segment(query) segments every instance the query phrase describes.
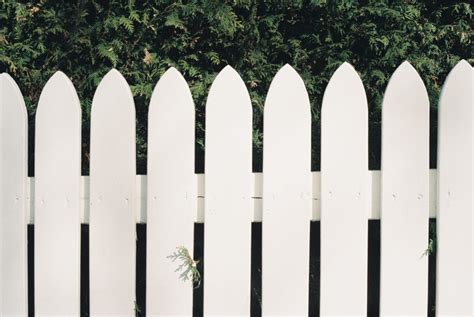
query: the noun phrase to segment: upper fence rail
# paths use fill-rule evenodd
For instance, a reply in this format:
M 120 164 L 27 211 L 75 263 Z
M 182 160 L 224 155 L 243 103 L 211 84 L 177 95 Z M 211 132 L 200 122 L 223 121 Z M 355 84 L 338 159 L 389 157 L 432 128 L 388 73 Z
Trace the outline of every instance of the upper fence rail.
M 443 86 L 438 113 L 438 169 L 429 171 L 429 102 L 424 84 L 414 68 L 406 61 L 393 74 L 385 93 L 382 108 L 382 171 L 368 171 L 368 117 L 365 91 L 358 74 L 349 63 L 342 64 L 330 80 L 323 99 L 320 140 L 311 140 L 311 115 L 309 99 L 303 80 L 291 66 L 285 65 L 274 78 L 265 103 L 264 120 L 263 173 L 252 173 L 252 110 L 247 88 L 236 71 L 228 65 L 216 78 L 209 93 L 206 108 L 205 174 L 194 175 L 195 111 L 189 87 L 179 72 L 172 67 L 163 75 L 155 88 L 149 109 L 148 150 L 148 176 L 137 176 L 135 170 L 135 105 L 129 86 L 118 70 L 111 70 L 100 83 L 93 100 L 91 118 L 91 165 L 89 177 L 80 176 L 81 114 L 78 97 L 70 80 L 61 71 L 52 76 L 42 92 L 36 116 L 35 178 L 27 178 L 27 115 L 22 95 L 14 80 L 7 73 L 0 76 L 0 316 L 25 316 L 27 311 L 26 223 L 35 223 L 35 305 L 38 315 L 79 316 L 80 223 L 90 223 L 90 306 L 92 315 L 135 316 L 135 222 L 147 222 L 147 314 L 151 316 L 192 315 L 192 289 L 178 280 L 173 266 L 166 257 L 179 245 L 193 251 L 194 222 L 205 222 L 205 311 L 208 316 L 227 315 L 244 316 L 249 315 L 251 235 L 251 221 L 262 222 L 262 311 L 265 316 L 279 315 L 307 316 L 310 242 L 309 222 L 321 220 L 321 314 L 365 316 L 367 297 L 367 219 L 381 219 L 381 273 L 380 308 L 383 315 L 427 316 L 428 262 L 422 255 L 428 245 L 428 219 L 437 217 L 437 311 L 439 315 L 472 316 L 474 312 L 473 271 L 473 139 L 473 68 L 462 60 L 452 70 Z M 321 172 L 311 172 L 311 142 L 321 142 Z

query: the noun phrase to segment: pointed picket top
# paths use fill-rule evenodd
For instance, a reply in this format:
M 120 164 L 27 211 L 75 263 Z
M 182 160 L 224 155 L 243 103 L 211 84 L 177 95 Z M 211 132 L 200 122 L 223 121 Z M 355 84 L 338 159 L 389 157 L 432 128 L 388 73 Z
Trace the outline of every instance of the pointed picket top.
M 214 107 L 231 109 L 236 107 L 235 111 L 242 111 L 243 109 L 241 104 L 237 102 L 217 103 L 219 102 L 212 102 L 221 98 L 227 95 L 233 98 L 244 99 L 248 99 L 250 102 L 250 97 L 246 85 L 237 71 L 229 65 L 226 65 L 219 73 L 214 80 L 210 88 L 206 105 L 206 111 L 208 111 Z M 250 107 L 246 107 L 247 111 L 251 111 L 251 103 Z
M 454 98 L 449 95 L 456 91 L 455 87 L 463 80 L 468 82 L 472 81 L 473 68 L 467 61 L 463 59 L 456 64 L 452 69 L 447 76 L 444 84 L 441 91 L 440 103 L 442 107 L 444 99 L 449 98 Z M 446 107 L 451 107 L 462 106 L 466 107 L 473 106 L 468 103 L 457 102 L 452 104 Z
M 368 203 L 367 199 L 370 195 L 368 188 L 368 111 L 366 94 L 361 79 L 353 67 L 347 62 L 339 67 L 331 78 L 325 91 L 322 104 L 321 127 L 321 300 L 321 315 L 366 315 L 367 297 L 367 235 L 368 229 L 367 217 Z M 341 232 L 352 238 L 348 240 L 340 238 Z M 349 253 L 351 260 L 349 265 L 346 260 Z
M 291 107 L 292 110 L 298 111 L 293 107 L 301 107 L 301 111 L 310 113 L 309 99 L 305 85 L 303 80 L 296 70 L 290 64 L 285 64 L 275 75 L 270 85 L 265 103 L 264 111 L 265 113 L 269 112 L 274 106 L 278 106 L 283 112 L 285 107 Z M 296 96 L 308 99 L 308 102 L 291 102 Z M 274 100 L 283 99 L 281 103 L 274 102 Z
M 346 112 L 366 114 L 368 113 L 365 90 L 362 81 L 359 75 L 352 65 L 345 61 L 334 73 L 330 79 L 324 93 L 322 105 L 322 119 L 335 113 L 339 114 L 340 111 Z M 352 98 L 358 98 L 355 100 L 365 100 L 365 102 L 351 102 Z M 334 99 L 339 101 L 329 103 L 328 100 L 336 101 Z M 344 94 L 340 92 L 344 90 Z M 333 120 L 332 118 L 327 120 Z
M 473 69 L 467 61 L 461 60 L 450 72 L 442 89 L 438 111 L 438 192 L 437 237 L 437 300 L 436 305 L 437 313 L 444 316 L 456 315 L 469 316 L 473 315 L 472 299 L 474 295 L 472 280 L 473 264 L 473 245 L 472 234 L 474 225 L 473 204 L 472 196 L 473 190 L 473 155 L 474 125 L 473 114 L 474 110 L 473 91 Z
M 205 165 L 205 221 L 204 244 L 206 245 L 204 273 L 204 316 L 247 315 L 250 303 L 250 272 L 252 201 L 252 109 L 250 97 L 244 82 L 236 71 L 228 65 L 218 75 L 211 86 L 206 106 Z M 229 270 L 235 273 L 228 274 Z
M 58 112 L 56 115 L 61 116 L 61 113 L 65 112 L 73 111 L 77 114 L 81 112 L 80 102 L 77 93 L 71 80 L 61 71 L 56 71 L 50 78 L 45 85 L 41 93 L 36 113 L 36 117 L 41 116 L 51 116 Z M 54 102 L 51 102 L 53 98 Z M 70 108 L 63 108 L 68 107 Z
M 19 111 L 21 116 L 22 116 L 26 119 L 27 115 L 27 111 L 22 94 L 17 84 L 13 78 L 7 73 L 0 74 L 1 90 L 1 94 L 2 94 L 1 98 L 4 100 L 13 100 L 16 102 L 2 102 L 2 108 L 11 107 L 13 111 Z
M 428 266 L 427 257 L 420 258 L 428 243 L 429 196 L 429 101 L 427 92 L 422 80 L 414 68 L 407 61 L 399 66 L 390 79 L 383 100 L 382 113 L 381 198 L 381 272 L 380 307 L 381 315 L 427 315 L 427 300 Z M 402 227 L 404 239 L 397 239 Z
M 183 75 L 174 67 L 170 67 L 162 76 L 155 86 L 151 97 L 148 115 L 151 116 L 160 111 L 194 111 L 194 105 L 190 89 Z M 172 107 L 186 107 L 183 109 L 177 110 Z M 188 102 L 179 102 L 175 99 L 185 100 Z M 186 109 L 190 106 L 191 109 Z M 169 93 L 170 91 L 174 93 Z M 173 105 L 168 105 L 170 103 Z
M 27 151 L 28 121 L 26 107 L 20 89 L 14 80 L 6 73 L 1 73 L 0 78 L 0 151 L 1 155 L 0 164 L 0 300 L 0 316 L 27 316 L 27 256 L 26 221 L 27 191 L 26 187 L 27 173 Z
M 390 110 L 395 107 L 397 111 L 406 111 L 401 108 L 409 108 L 413 106 L 420 108 L 429 103 L 428 95 L 424 83 L 422 79 L 416 70 L 408 61 L 404 61 L 393 73 L 388 83 L 384 96 L 384 101 L 389 100 L 395 96 L 399 95 L 405 100 L 424 100 L 420 103 L 401 102 L 399 103 L 385 102 L 382 111 Z
M 125 106 L 131 111 L 135 112 L 133 97 L 132 93 L 128 84 L 126 80 L 123 76 L 119 71 L 115 69 L 111 69 L 103 78 L 99 84 L 94 95 L 93 99 L 92 108 L 91 112 L 98 111 L 94 105 L 101 104 L 101 111 L 113 111 L 118 109 L 114 108 L 119 104 L 121 106 Z M 124 99 L 124 101 L 118 102 L 103 102 L 105 98 L 112 98 L 118 101 Z
M 193 290 L 190 283 L 183 283 L 176 275 L 176 263 L 167 258 L 178 246 L 184 246 L 193 254 L 194 221 L 196 217 L 196 180 L 194 172 L 195 128 L 195 113 L 193 99 L 189 88 L 183 76 L 174 68 L 169 68 L 156 84 L 151 98 L 148 117 L 147 192 L 147 275 L 147 314 L 152 316 L 171 315 L 192 316 L 192 300 Z

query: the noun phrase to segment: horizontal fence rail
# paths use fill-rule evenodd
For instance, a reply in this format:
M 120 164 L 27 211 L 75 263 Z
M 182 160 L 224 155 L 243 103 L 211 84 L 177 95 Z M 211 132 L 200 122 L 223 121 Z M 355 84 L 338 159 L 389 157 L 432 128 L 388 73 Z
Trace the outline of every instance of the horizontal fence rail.
M 195 174 L 195 110 L 191 92 L 183 76 L 172 67 L 161 77 L 153 92 L 148 115 L 148 175 L 136 175 L 136 120 L 134 98 L 123 74 L 113 68 L 100 82 L 93 99 L 91 111 L 90 176 L 81 176 L 81 108 L 73 83 L 61 71 L 53 75 L 42 91 L 36 112 L 34 177 L 27 177 L 28 147 L 28 118 L 21 91 L 9 74 L 0 74 L 0 316 L 24 316 L 34 309 L 37 316 L 79 316 L 84 300 L 93 316 L 133 316 L 144 313 L 136 300 L 144 297 L 138 283 L 146 283 L 147 316 L 192 316 L 198 301 L 205 316 L 249 316 L 253 303 L 264 316 L 306 316 L 315 311 L 324 316 L 364 316 L 374 314 L 397 316 L 425 316 L 434 309 L 439 316 L 472 316 L 474 312 L 473 209 L 474 189 L 474 134 L 473 68 L 465 61 L 460 61 L 449 74 L 442 89 L 438 114 L 437 169 L 429 169 L 430 125 L 430 105 L 423 81 L 412 65 L 404 61 L 391 77 L 382 102 L 381 171 L 368 171 L 368 104 L 360 74 L 348 63 L 342 63 L 329 82 L 321 105 L 321 140 L 312 140 L 310 99 L 301 76 L 289 65 L 282 66 L 271 83 L 264 106 L 263 173 L 252 173 L 252 103 L 247 89 L 238 72 L 228 65 L 220 72 L 213 83 L 206 103 L 205 174 Z M 311 171 L 311 142 L 321 143 L 321 172 Z M 181 282 L 199 270 L 203 277 L 198 300 L 190 282 Z M 379 238 L 373 242 L 373 220 L 377 220 Z M 145 273 L 136 273 L 145 263 L 147 281 L 139 281 Z M 138 247 L 139 235 L 146 246 Z M 183 275 L 175 270 L 182 263 Z M 256 284 L 262 293 L 254 295 Z M 436 230 L 429 228 L 435 218 Z M 136 229 L 145 223 L 146 231 Z M 192 257 L 201 254 L 198 263 Z
M 368 210 L 366 219 L 371 220 L 380 220 L 380 194 L 381 188 L 380 184 L 381 176 L 381 172 L 377 170 L 373 171 L 368 171 Z M 136 175 L 135 181 L 136 187 L 136 192 L 134 196 L 135 206 L 135 219 L 136 223 L 147 223 L 147 199 L 148 195 L 147 184 L 147 175 Z M 252 198 L 253 203 L 252 212 L 252 222 L 262 222 L 262 211 L 263 173 L 252 173 Z M 196 207 L 194 222 L 201 223 L 205 222 L 204 212 L 205 196 L 205 174 L 193 174 L 193 181 L 196 193 L 195 199 Z M 311 172 L 312 184 L 312 196 L 311 194 L 312 206 L 311 221 L 317 221 L 321 220 L 321 172 Z M 90 176 L 82 176 L 80 193 L 81 209 L 80 215 L 81 223 L 85 224 L 89 223 L 90 205 Z M 435 219 L 437 215 L 437 170 L 432 168 L 429 172 L 429 218 Z M 28 224 L 34 224 L 34 209 L 35 177 L 28 177 L 27 182 L 26 205 Z

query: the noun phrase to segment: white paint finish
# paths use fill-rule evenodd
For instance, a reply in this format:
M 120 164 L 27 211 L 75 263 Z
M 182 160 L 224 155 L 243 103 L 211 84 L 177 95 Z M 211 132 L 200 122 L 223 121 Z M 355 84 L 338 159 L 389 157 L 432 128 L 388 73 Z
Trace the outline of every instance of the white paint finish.
M 102 79 L 93 98 L 91 118 L 91 144 L 90 177 L 91 206 L 90 213 L 90 309 L 92 315 L 135 316 L 134 308 L 135 294 L 136 215 L 135 210 L 136 163 L 135 148 L 135 111 L 133 99 L 130 89 L 126 81 L 117 70 L 113 69 Z
M 472 118 L 473 104 L 473 71 L 469 63 L 463 60 L 457 64 L 449 74 L 443 87 L 439 105 L 438 152 L 439 203 L 437 227 L 437 298 L 436 308 L 438 316 L 474 316 L 472 306 L 473 286 L 471 281 L 473 261 L 472 221 L 473 213 L 473 180 L 472 176 L 473 166 L 473 122 Z
M 368 152 L 368 116 L 367 101 L 362 81 L 353 67 L 345 62 L 336 71 L 329 82 L 323 98 L 321 120 L 321 309 L 321 316 L 341 315 L 362 316 L 367 315 L 367 266 L 369 193 Z
M 22 95 L 15 81 L 8 74 L 4 73 L 0 75 L 0 316 L 27 316 L 27 251 L 26 228 L 27 218 L 26 214 L 27 204 L 27 157 L 27 114 Z
M 147 314 L 154 316 L 161 316 L 192 315 L 192 283 L 181 281 L 178 277 L 179 273 L 175 271 L 180 263 L 171 261 L 167 256 L 171 255 L 179 246 L 185 246 L 193 256 L 194 221 L 196 217 L 196 186 L 194 170 L 194 130 L 195 115 L 194 106 L 190 90 L 184 78 L 176 69 L 170 68 L 161 78 L 155 88 L 150 103 L 148 123 L 148 192 L 147 203 L 148 209 L 147 224 Z
M 244 83 L 236 71 L 228 65 L 219 74 L 214 81 L 210 90 L 206 106 L 205 175 L 205 223 L 204 242 L 205 246 L 204 259 L 204 316 L 250 315 L 250 274 L 251 222 L 253 214 L 252 203 L 253 178 L 252 171 L 252 110 L 250 98 Z
M 408 62 L 404 62 L 392 75 L 384 96 L 382 112 L 382 146 L 381 213 L 381 316 L 397 315 L 426 316 L 427 312 L 428 270 L 427 256 L 422 256 L 428 245 L 429 193 L 429 101 L 425 87 L 417 72 Z
M 369 208 L 368 220 L 380 220 L 380 182 L 381 174 L 379 170 L 369 171 Z M 147 175 L 136 175 L 136 219 L 137 223 L 146 223 Z M 254 215 L 253 222 L 262 222 L 263 201 L 262 197 L 263 185 L 263 173 L 253 173 L 254 181 L 253 211 Z M 90 193 L 89 176 L 82 176 L 81 181 L 81 223 L 89 224 Z M 321 193 L 320 184 L 320 172 L 312 172 L 312 221 L 320 221 L 320 197 Z M 204 223 L 204 174 L 195 174 L 197 209 L 197 217 L 195 222 L 200 223 Z M 429 172 L 430 185 L 429 186 L 429 214 L 430 218 L 436 218 L 437 192 L 437 170 L 432 168 Z M 29 225 L 33 223 L 34 206 L 30 206 L 30 196 L 34 198 L 34 177 L 27 177 L 26 211 L 27 217 Z
M 56 72 L 47 82 L 41 94 L 36 112 L 35 151 L 35 245 L 34 255 L 35 259 L 35 313 L 39 315 L 62 315 L 79 316 L 80 310 L 80 203 L 81 181 L 81 109 L 79 100 L 73 84 L 66 75 L 61 72 Z
M 308 316 L 309 280 L 309 232 L 312 209 L 311 196 L 312 185 L 311 170 L 311 118 L 309 98 L 303 81 L 291 66 L 285 65 L 276 75 L 271 84 L 265 104 L 264 115 L 263 199 L 262 264 L 262 312 L 264 316 L 277 314 L 289 316 Z

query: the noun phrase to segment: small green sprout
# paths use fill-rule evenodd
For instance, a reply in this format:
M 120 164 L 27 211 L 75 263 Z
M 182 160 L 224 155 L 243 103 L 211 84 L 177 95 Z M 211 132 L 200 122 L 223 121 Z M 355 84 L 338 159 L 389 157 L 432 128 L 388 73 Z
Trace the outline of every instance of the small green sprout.
M 201 276 L 197 268 L 198 261 L 194 260 L 191 256 L 187 248 L 183 246 L 177 247 L 175 252 L 167 257 L 174 262 L 178 260 L 180 263 L 175 271 L 176 272 L 180 272 L 179 279 L 185 282 L 186 281 L 190 280 L 194 288 L 199 288 L 201 281 Z
M 428 247 L 427 248 L 422 254 L 420 258 L 424 257 L 425 256 L 429 256 L 433 254 L 435 250 L 435 241 L 433 239 L 429 239 Z

